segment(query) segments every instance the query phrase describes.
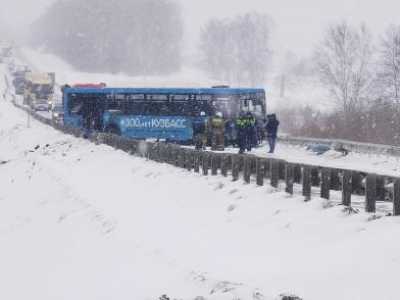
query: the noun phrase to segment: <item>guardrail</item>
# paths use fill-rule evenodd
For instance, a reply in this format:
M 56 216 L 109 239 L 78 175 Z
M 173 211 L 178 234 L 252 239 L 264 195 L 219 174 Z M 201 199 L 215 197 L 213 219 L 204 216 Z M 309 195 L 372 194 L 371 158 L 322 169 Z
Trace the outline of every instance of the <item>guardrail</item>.
M 247 184 L 254 184 L 261 187 L 267 183 L 277 189 L 282 187 L 290 195 L 294 195 L 294 186 L 298 184 L 306 201 L 310 201 L 312 196 L 318 193 L 321 198 L 330 200 L 332 190 L 341 192 L 341 204 L 350 208 L 352 204 L 352 195 L 365 197 L 365 211 L 371 213 L 376 212 L 376 201 L 389 201 L 393 203 L 393 210 L 392 215 L 396 216 L 400 215 L 400 178 L 396 177 L 379 175 L 352 170 L 327 167 L 294 163 L 279 159 L 258 157 L 253 155 L 233 154 L 201 151 L 162 142 L 154 142 L 140 141 L 103 133 L 94 133 L 88 139 L 97 144 L 105 144 L 128 153 L 162 163 L 166 163 L 181 168 L 208 176 L 220 175 L 226 177 L 230 176 L 233 181 L 243 180 Z M 64 133 L 83 138 L 83 132 L 79 129 L 55 124 L 50 120 L 33 112 L 29 109 L 14 102 L 16 106 L 31 114 L 33 118 Z
M 278 139 L 283 142 L 288 144 L 302 146 L 306 146 L 312 144 L 323 144 L 328 145 L 333 148 L 342 148 L 352 152 L 370 154 L 378 154 L 389 155 L 393 156 L 400 157 L 400 147 L 385 145 L 366 143 L 356 142 L 339 139 L 322 139 L 302 137 L 297 137 L 283 136 Z

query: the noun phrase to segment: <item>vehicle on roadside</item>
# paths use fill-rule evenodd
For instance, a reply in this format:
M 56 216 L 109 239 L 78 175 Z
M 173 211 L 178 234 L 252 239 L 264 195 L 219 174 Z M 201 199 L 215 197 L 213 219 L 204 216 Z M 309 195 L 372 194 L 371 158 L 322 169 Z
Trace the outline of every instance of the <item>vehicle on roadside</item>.
M 26 74 L 31 71 L 29 69 L 27 66 L 16 66 L 14 71 L 12 74 L 12 75 L 14 78 L 12 82 L 15 90 L 15 93 L 18 95 L 23 95 L 24 93 L 25 88 L 26 84 Z
M 29 106 L 32 110 L 39 111 L 50 111 L 54 98 L 55 73 L 39 73 L 27 72 L 25 78 L 24 100 L 24 104 Z
M 157 139 L 183 143 L 193 143 L 193 123 L 200 119 L 205 121 L 217 112 L 221 112 L 225 120 L 235 120 L 241 111 L 249 111 L 262 120 L 266 114 L 265 89 L 239 88 L 77 88 L 63 87 L 64 124 L 84 129 L 107 132 L 135 139 Z
M 64 110 L 62 104 L 56 104 L 55 106 L 54 104 L 51 110 L 51 115 L 52 121 L 53 123 L 62 125 L 63 124 Z

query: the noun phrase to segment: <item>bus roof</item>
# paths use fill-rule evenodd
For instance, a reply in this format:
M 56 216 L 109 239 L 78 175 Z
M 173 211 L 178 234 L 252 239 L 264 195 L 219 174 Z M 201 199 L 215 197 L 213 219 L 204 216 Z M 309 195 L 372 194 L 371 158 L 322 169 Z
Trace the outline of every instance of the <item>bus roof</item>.
M 203 94 L 208 95 L 227 95 L 238 94 L 261 93 L 265 93 L 265 89 L 249 88 L 87 88 L 83 89 L 77 88 L 66 88 L 63 93 L 74 94 L 139 94 L 195 94 L 199 95 Z

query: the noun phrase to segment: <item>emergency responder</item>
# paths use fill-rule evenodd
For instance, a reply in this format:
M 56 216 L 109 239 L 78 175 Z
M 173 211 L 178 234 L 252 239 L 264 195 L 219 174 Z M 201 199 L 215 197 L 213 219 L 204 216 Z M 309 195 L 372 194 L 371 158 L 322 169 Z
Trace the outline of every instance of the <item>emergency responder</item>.
M 207 135 L 208 129 L 206 116 L 204 111 L 200 112 L 200 116 L 193 121 L 193 130 L 195 146 L 196 150 L 204 150 L 206 149 L 207 139 Z
M 247 151 L 251 151 L 253 147 L 256 147 L 257 143 L 256 123 L 256 119 L 255 118 L 251 112 L 247 112 L 246 117 L 246 147 Z
M 236 121 L 237 137 L 237 142 L 239 146 L 239 154 L 243 154 L 246 148 L 247 140 L 247 118 L 246 116 L 242 111 L 239 115 L 239 116 Z
M 224 138 L 225 124 L 222 113 L 221 112 L 217 112 L 214 116 L 210 118 L 209 127 L 209 128 L 211 132 L 211 149 L 214 151 L 224 151 Z

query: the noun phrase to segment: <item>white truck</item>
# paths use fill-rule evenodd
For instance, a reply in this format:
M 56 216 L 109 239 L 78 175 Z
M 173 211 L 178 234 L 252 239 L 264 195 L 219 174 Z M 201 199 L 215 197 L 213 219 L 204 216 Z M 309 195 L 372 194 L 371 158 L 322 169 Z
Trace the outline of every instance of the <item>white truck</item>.
M 27 72 L 25 78 L 24 103 L 25 104 L 31 107 L 31 109 L 38 111 L 49 111 L 52 106 L 54 96 L 55 74 L 53 73 L 39 73 Z

